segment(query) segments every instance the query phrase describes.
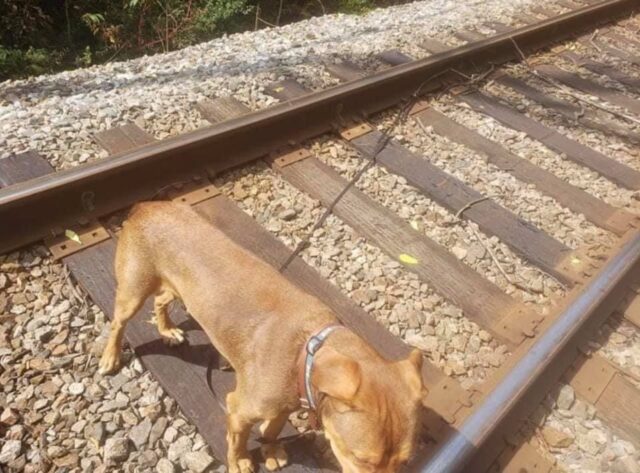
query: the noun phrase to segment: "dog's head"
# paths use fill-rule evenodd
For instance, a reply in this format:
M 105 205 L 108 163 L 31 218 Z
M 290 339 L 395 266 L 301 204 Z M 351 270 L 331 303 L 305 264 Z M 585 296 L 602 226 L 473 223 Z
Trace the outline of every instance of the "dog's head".
M 319 352 L 313 375 L 313 383 L 321 397 L 320 412 L 326 435 L 344 473 L 394 473 L 411 457 L 416 442 L 419 425 L 419 412 L 422 407 L 422 400 L 426 392 L 421 377 L 422 356 L 419 350 L 414 350 L 408 359 L 397 362 L 390 362 L 380 359 L 355 360 L 328 347 Z

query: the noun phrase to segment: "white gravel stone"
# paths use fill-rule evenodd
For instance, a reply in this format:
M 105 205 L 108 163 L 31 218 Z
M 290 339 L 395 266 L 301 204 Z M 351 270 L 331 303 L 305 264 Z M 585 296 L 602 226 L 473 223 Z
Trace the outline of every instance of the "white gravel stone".
M 212 457 L 204 451 L 200 451 L 192 452 L 187 452 L 184 457 L 184 464 L 187 469 L 192 472 L 197 473 L 204 473 L 207 469 L 214 461 Z
M 75 383 L 70 384 L 68 389 L 70 394 L 77 396 L 78 396 L 84 393 L 85 389 L 85 385 L 79 382 L 75 382 Z
M 175 473 L 175 467 L 172 462 L 167 459 L 164 458 L 159 460 L 156 466 L 156 469 L 157 473 Z
M 616 459 L 613 465 L 612 469 L 613 473 L 640 473 L 640 463 L 637 458 L 629 455 L 625 455 L 624 457 Z
M 8 463 L 16 459 L 20 454 L 22 450 L 22 442 L 19 440 L 7 440 L 2 447 L 0 451 L 0 464 Z
M 117 437 L 107 439 L 104 449 L 104 455 L 105 463 L 110 464 L 117 464 L 122 462 L 127 459 L 130 449 L 129 441 L 127 438 Z
M 558 408 L 565 410 L 569 410 L 572 406 L 575 400 L 575 393 L 572 387 L 568 385 L 563 385 L 559 392 L 556 402 Z
M 152 426 L 151 420 L 149 418 L 145 418 L 143 421 L 131 429 L 129 437 L 134 444 L 138 450 L 142 449 L 146 444 L 149 438 Z
M 173 462 L 181 461 L 186 453 L 192 451 L 193 447 L 193 442 L 190 438 L 186 436 L 182 436 L 170 445 L 168 449 L 168 459 Z
M 19 420 L 19 416 L 17 412 L 13 409 L 9 408 L 5 408 L 0 415 L 0 423 L 7 426 L 11 426 L 15 424 Z

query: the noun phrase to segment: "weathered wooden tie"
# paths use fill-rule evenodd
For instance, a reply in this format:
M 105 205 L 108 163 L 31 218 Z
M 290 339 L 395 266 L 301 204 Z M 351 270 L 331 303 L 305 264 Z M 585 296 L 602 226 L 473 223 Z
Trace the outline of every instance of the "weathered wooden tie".
M 595 82 L 583 78 L 576 74 L 571 73 L 553 65 L 540 65 L 534 67 L 535 71 L 545 77 L 562 83 L 568 86 L 581 91 L 589 95 L 595 96 L 605 101 L 629 111 L 640 116 L 640 101 L 611 88 L 605 87 Z
M 593 355 L 591 356 L 579 356 L 570 370 L 566 373 L 565 378 L 574 389 L 578 397 L 595 406 L 597 416 L 605 422 L 618 436 L 631 442 L 637 446 L 640 445 L 640 425 L 637 421 L 637 416 L 640 411 L 640 392 L 630 380 L 628 374 L 618 368 L 602 356 Z
M 496 142 L 492 141 L 456 122 L 445 115 L 433 109 L 428 109 L 416 115 L 416 119 L 421 120 L 425 126 L 431 126 L 435 132 L 469 148 L 481 153 L 490 163 L 512 174 L 521 181 L 535 185 L 541 192 L 552 197 L 562 205 L 575 212 L 583 214 L 590 221 L 596 225 L 622 236 L 629 229 L 634 216 L 625 211 L 614 207 L 557 177 L 552 173 L 512 153 Z
M 478 32 L 471 31 L 467 30 L 460 30 L 453 33 L 455 37 L 462 40 L 470 43 L 473 42 L 479 41 L 485 38 L 485 36 Z
M 557 16 L 558 14 L 554 8 L 551 5 L 547 6 L 548 5 L 543 6 L 533 4 L 529 9 L 529 11 L 538 16 L 542 18 L 549 18 Z
M 566 50 L 559 53 L 560 56 L 570 61 L 574 64 L 597 74 L 608 77 L 618 82 L 634 89 L 640 89 L 640 78 L 634 77 L 625 73 L 614 66 L 600 62 L 595 61 L 583 55 L 580 55 L 570 50 Z
M 595 171 L 617 184 L 632 190 L 640 190 L 640 172 L 614 160 L 595 150 L 569 138 L 519 112 L 493 96 L 478 91 L 460 95 L 459 99 L 471 106 L 471 108 L 495 119 L 507 127 L 523 132 L 552 150 L 579 164 Z
M 565 100 L 555 98 L 532 86 L 523 80 L 504 74 L 495 78 L 496 82 L 508 87 L 543 106 L 556 112 L 564 117 L 572 125 L 578 124 L 601 132 L 619 137 L 636 143 L 640 143 L 640 134 L 629 127 L 624 126 L 619 122 L 602 116 L 590 110 L 586 110 Z
M 326 64 L 325 67 L 331 74 L 337 77 L 346 82 L 349 81 L 360 79 L 364 76 L 362 69 L 351 61 L 346 60 L 339 63 L 334 63 Z
M 604 33 L 603 37 L 587 40 L 586 38 L 580 41 L 586 46 L 591 46 L 591 41 L 593 41 L 599 48 L 607 53 L 636 65 L 640 65 L 640 54 L 637 52 L 640 51 L 640 42 L 632 40 L 626 36 L 621 35 L 613 31 L 609 30 Z M 614 46 L 605 40 L 608 39 L 613 40 Z
M 582 7 L 583 6 L 578 3 L 574 2 L 570 0 L 556 0 L 556 3 L 566 8 L 571 10 L 575 10 Z
M 437 54 L 445 52 L 453 48 L 439 41 L 435 40 L 431 38 L 423 38 L 419 46 L 423 49 L 433 54 Z
M 283 102 L 299 97 L 307 93 L 306 89 L 295 80 L 293 79 L 286 79 L 283 81 L 277 82 L 270 85 L 265 88 L 265 92 Z
M 618 309 L 619 312 L 626 321 L 634 325 L 635 327 L 640 328 L 640 288 L 632 288 L 625 299 L 621 303 Z
M 413 60 L 411 57 L 403 53 L 397 49 L 392 49 L 381 52 L 377 55 L 380 60 L 390 65 L 394 66 L 410 62 Z
M 474 109 L 492 117 L 508 127 L 525 133 L 558 153 L 562 154 L 573 161 L 597 172 L 616 183 L 633 190 L 640 189 L 640 172 L 639 172 L 604 155 L 547 127 L 512 108 L 495 97 L 479 91 L 470 91 L 458 96 L 460 100 L 464 101 Z

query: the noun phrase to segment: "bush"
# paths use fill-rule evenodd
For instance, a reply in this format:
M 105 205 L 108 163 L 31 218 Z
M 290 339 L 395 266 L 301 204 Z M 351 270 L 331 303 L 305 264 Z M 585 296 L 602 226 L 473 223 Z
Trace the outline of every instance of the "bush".
M 0 80 L 12 77 L 21 77 L 52 72 L 58 69 L 61 61 L 61 53 L 58 51 L 53 51 L 41 48 L 30 47 L 25 50 L 6 48 L 0 44 Z

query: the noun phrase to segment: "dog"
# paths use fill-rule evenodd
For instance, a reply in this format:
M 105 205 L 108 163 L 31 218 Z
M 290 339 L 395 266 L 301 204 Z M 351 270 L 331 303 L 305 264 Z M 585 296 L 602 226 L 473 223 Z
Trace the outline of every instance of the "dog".
M 421 376 L 422 354 L 416 349 L 404 360 L 389 362 L 352 331 L 340 326 L 337 317 L 328 307 L 290 282 L 275 269 L 238 245 L 187 205 L 171 202 L 156 201 L 136 204 L 125 222 L 118 242 L 115 260 L 117 287 L 110 334 L 99 365 L 102 374 L 114 372 L 120 366 L 122 337 L 127 323 L 138 311 L 148 297 L 153 294 L 158 333 L 168 344 L 180 344 L 186 339 L 183 331 L 172 323 L 168 315 L 168 304 L 178 298 L 205 332 L 218 352 L 228 360 L 236 373 L 236 388 L 226 396 L 227 418 L 228 466 L 230 473 L 251 473 L 255 469 L 246 448 L 251 427 L 259 421 L 263 442 L 261 449 L 266 468 L 272 471 L 284 467 L 288 461 L 287 454 L 277 439 L 290 414 L 308 402 L 322 423 L 325 435 L 343 471 L 347 473 L 394 472 L 412 456 L 419 429 L 419 413 L 426 390 Z

